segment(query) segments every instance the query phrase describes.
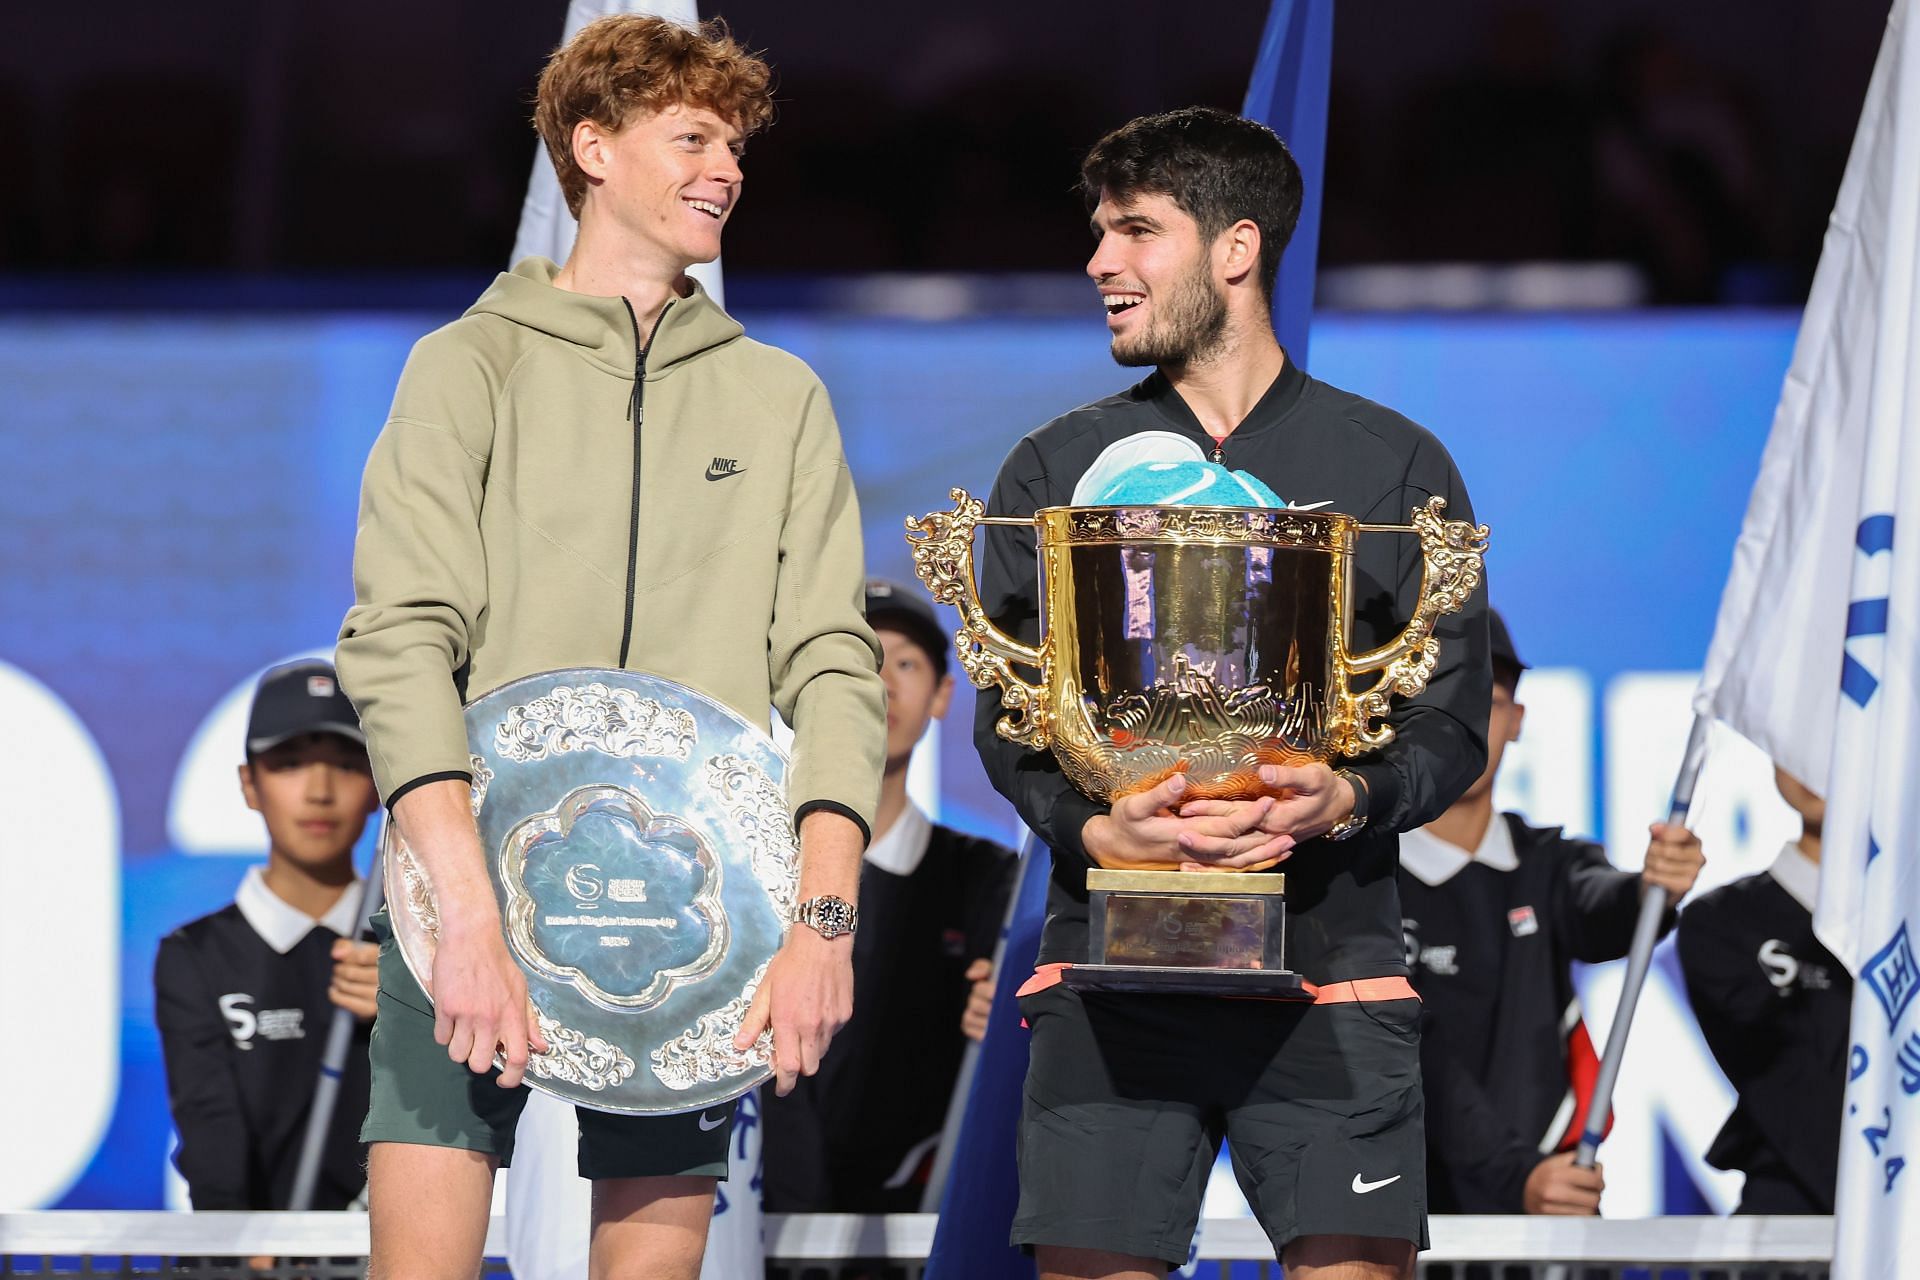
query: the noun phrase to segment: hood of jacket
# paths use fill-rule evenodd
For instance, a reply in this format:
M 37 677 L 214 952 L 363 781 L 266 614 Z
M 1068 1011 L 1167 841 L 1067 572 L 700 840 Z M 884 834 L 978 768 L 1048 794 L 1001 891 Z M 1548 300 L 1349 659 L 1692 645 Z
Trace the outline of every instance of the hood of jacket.
M 621 376 L 632 378 L 640 348 L 647 348 L 647 377 L 650 382 L 670 371 L 675 364 L 743 337 L 743 328 L 718 305 L 697 282 L 683 276 L 692 292 L 670 300 L 651 336 L 637 334 L 634 314 L 626 298 L 588 295 L 559 288 L 552 283 L 559 267 L 544 257 L 529 257 L 498 276 L 465 315 L 493 315 L 571 345 L 585 358 Z

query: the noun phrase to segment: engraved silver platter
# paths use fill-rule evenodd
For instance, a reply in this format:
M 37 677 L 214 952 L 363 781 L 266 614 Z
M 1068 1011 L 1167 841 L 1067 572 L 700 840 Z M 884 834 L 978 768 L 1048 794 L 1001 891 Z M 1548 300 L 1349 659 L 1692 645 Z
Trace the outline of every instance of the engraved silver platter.
M 474 812 L 511 953 L 522 968 L 549 1051 L 531 1058 L 526 1083 L 581 1106 L 631 1115 L 698 1111 L 741 1095 L 771 1076 L 771 1034 L 742 1053 L 732 1039 L 795 911 L 799 855 L 783 792 L 787 759 L 765 734 L 721 703 L 682 685 L 645 673 L 583 668 L 532 675 L 496 689 L 466 707 Z M 438 921 L 430 877 L 388 821 L 382 839 L 385 885 L 397 944 L 414 977 L 430 994 Z

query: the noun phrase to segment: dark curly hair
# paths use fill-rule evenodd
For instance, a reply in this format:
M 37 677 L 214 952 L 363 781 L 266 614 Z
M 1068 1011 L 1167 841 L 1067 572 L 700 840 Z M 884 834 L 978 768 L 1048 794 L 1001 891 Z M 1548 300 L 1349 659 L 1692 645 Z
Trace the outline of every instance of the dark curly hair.
M 1196 221 L 1201 235 L 1208 242 L 1239 220 L 1252 220 L 1262 233 L 1258 269 L 1263 296 L 1270 302 L 1281 255 L 1297 224 L 1304 194 L 1300 169 L 1283 141 L 1267 126 L 1217 108 L 1191 107 L 1134 119 L 1099 140 L 1082 164 L 1081 187 L 1090 210 L 1098 204 L 1103 192 L 1122 200 L 1157 194 L 1166 196 Z

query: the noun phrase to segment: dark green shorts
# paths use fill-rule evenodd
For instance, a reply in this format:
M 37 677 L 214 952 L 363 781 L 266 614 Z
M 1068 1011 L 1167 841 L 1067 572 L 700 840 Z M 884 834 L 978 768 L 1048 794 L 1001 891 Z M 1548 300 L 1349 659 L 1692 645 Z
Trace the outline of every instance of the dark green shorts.
M 1060 983 L 1020 998 L 1020 1009 L 1033 1031 L 1019 1142 L 1020 1197 L 1011 1242 L 1106 1250 L 1182 1265 L 1194 1235 L 1208 1178 L 1224 1136 L 1240 1187 L 1277 1253 L 1301 1235 L 1354 1235 L 1406 1240 L 1426 1248 L 1424 1107 L 1418 1057 L 1420 1003 L 1415 999 L 1313 1005 L 1172 995 L 1080 994 Z
M 399 955 L 384 909 L 372 920 L 380 945 L 378 1009 L 371 1040 L 371 1105 L 360 1138 L 366 1143 L 395 1142 L 479 1151 L 496 1156 L 503 1167 L 511 1162 L 515 1128 L 527 1097 L 526 1086 L 504 1090 L 497 1085 L 498 1070 L 479 1076 L 449 1058 L 446 1049 L 435 1041 L 431 1004 Z M 726 1178 L 734 1104 L 728 1103 L 705 1111 L 671 1116 L 627 1116 L 576 1107 L 580 1129 L 579 1174 L 590 1180 L 681 1175 Z

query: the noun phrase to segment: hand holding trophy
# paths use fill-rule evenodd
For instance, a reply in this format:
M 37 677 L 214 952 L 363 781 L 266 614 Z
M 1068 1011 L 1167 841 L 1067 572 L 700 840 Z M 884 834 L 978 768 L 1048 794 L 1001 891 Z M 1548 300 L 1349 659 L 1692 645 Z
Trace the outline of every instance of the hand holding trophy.
M 475 699 L 466 709 L 472 809 L 505 939 L 498 963 L 517 965 L 530 1000 L 536 1050 L 525 1061 L 526 1084 L 580 1106 L 628 1115 L 666 1115 L 706 1109 L 736 1098 L 774 1075 L 772 1035 L 762 1030 L 743 1046 L 735 1038 L 798 910 L 799 847 L 783 795 L 787 758 L 767 736 L 725 705 L 688 686 L 643 672 L 576 667 L 526 676 Z M 439 899 L 425 865 L 389 821 L 383 833 L 381 854 L 397 949 L 424 992 L 431 992 L 443 937 Z M 473 1070 L 484 1070 L 494 1045 L 486 1038 L 471 1045 Z
M 1391 742 L 1390 697 L 1420 694 L 1438 661 L 1437 620 L 1463 606 L 1480 583 L 1488 529 L 1444 518 L 1445 500 L 1432 498 L 1404 526 L 1364 524 L 1350 515 L 1262 506 L 1082 505 L 1046 508 L 1028 517 L 986 517 L 982 501 L 955 487 L 952 508 L 907 521 L 917 573 L 937 601 L 960 610 L 956 644 L 962 667 L 978 688 L 998 687 L 1005 712 L 996 726 L 1000 736 L 1038 750 L 1051 748 L 1066 777 L 1088 797 L 1110 804 L 1160 788 L 1178 774 L 1180 805 L 1286 796 L 1286 767 L 1355 757 Z M 1304 982 L 1284 967 L 1284 874 L 1233 870 L 1179 871 L 1177 862 L 1146 869 L 1134 862 L 1089 870 L 1091 956 L 1064 976 L 1080 988 L 1304 997 Z M 1416 611 L 1396 640 L 1370 651 L 1348 652 L 1351 557 L 1360 533 L 1413 534 L 1422 543 L 1423 581 Z M 1044 593 L 1044 635 L 1026 645 L 995 628 L 980 603 L 971 541 L 982 524 L 1031 527 L 1036 533 Z M 1356 690 L 1354 678 L 1378 672 L 1376 680 Z M 1030 683 L 1015 666 L 1039 673 Z

